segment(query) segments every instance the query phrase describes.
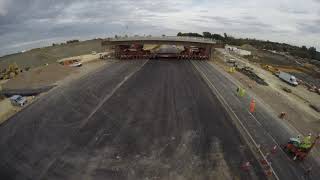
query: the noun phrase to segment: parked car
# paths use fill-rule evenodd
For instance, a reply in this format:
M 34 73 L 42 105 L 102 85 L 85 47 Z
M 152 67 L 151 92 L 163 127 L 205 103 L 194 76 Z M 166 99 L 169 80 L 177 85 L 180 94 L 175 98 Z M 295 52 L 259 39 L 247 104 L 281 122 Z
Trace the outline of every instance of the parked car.
M 83 65 L 82 64 L 79 59 L 61 59 L 63 60 L 59 60 L 58 63 L 65 66 L 75 67 L 79 67 Z
M 11 104 L 15 106 L 21 106 L 21 107 L 25 105 L 27 102 L 27 98 L 20 95 L 15 95 L 11 97 L 10 98 Z
M 80 62 L 75 62 L 69 65 L 71 67 L 81 67 L 82 65 L 82 63 Z

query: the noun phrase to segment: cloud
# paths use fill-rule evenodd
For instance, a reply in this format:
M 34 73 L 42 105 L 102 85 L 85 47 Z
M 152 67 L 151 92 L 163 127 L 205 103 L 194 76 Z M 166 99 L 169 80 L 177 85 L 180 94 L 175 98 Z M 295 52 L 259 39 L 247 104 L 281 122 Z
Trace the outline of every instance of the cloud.
M 5 16 L 6 15 L 8 11 L 7 8 L 9 1 L 10 0 L 0 0 L 0 16 Z
M 300 45 L 315 46 L 319 49 L 320 34 L 319 29 L 320 5 L 319 0 L 307 0 L 303 1 L 297 0 L 249 0 L 245 1 L 237 0 L 220 1 L 216 0 L 165 0 L 161 1 L 143 0 L 120 0 L 114 1 L 94 0 L 0 0 L 0 49 L 6 49 L 5 52 L 0 50 L 0 54 L 9 52 L 8 47 L 14 47 L 11 51 L 20 50 L 15 44 L 20 44 L 26 42 L 43 42 L 40 40 L 47 39 L 51 40 L 72 37 L 86 38 L 100 36 L 112 36 L 116 34 L 150 34 L 157 35 L 166 34 L 175 35 L 178 31 L 189 32 L 193 31 L 198 32 L 209 31 L 215 33 L 221 33 L 226 32 L 235 36 L 248 37 L 278 41 Z
M 298 26 L 301 33 L 316 34 L 320 32 L 320 19 L 316 19 L 318 20 L 313 20 L 309 22 L 303 22 L 299 23 L 299 26 Z

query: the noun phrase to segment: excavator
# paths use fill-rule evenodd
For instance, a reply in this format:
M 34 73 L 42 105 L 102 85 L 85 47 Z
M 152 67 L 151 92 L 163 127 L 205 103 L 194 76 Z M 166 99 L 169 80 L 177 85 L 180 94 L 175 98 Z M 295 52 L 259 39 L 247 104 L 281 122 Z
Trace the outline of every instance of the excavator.
M 8 68 L 4 69 L 0 72 L 0 80 L 5 79 L 3 80 L 13 78 L 20 72 L 21 72 L 21 71 L 16 63 L 12 63 L 14 64 L 10 64 Z
M 309 135 L 304 138 L 302 139 L 304 140 L 300 140 L 300 136 L 299 136 L 296 138 L 290 138 L 289 142 L 283 146 L 283 149 L 285 152 L 293 157 L 293 160 L 297 160 L 303 161 L 314 147 L 319 139 L 320 139 L 320 133 L 312 142 L 312 137 L 310 133 Z

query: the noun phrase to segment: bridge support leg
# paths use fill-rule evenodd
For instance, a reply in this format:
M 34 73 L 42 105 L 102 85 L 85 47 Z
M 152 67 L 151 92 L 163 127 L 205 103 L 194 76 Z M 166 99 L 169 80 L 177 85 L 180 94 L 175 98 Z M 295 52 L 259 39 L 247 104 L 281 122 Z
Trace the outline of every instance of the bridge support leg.
M 208 58 L 208 60 L 214 60 L 214 48 L 213 47 L 209 47 Z

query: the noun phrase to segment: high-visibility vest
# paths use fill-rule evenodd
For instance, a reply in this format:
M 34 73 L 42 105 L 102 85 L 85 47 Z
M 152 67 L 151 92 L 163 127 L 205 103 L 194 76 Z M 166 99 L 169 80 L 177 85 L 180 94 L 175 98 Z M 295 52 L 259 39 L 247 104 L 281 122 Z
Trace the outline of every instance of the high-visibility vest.
M 300 146 L 301 147 L 307 149 L 311 147 L 312 146 L 311 137 L 310 136 L 306 136 L 303 140 Z
M 230 73 L 234 73 L 235 71 L 235 67 L 230 67 L 228 71 Z
M 245 89 L 244 89 L 240 87 L 238 87 L 237 90 L 238 95 L 242 97 L 245 95 Z

